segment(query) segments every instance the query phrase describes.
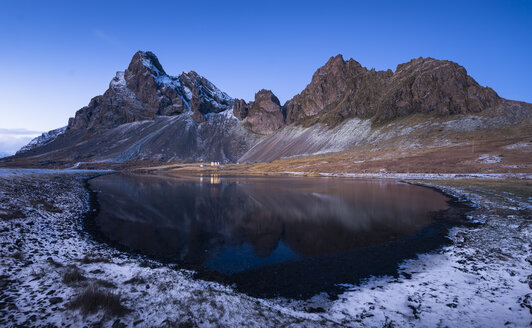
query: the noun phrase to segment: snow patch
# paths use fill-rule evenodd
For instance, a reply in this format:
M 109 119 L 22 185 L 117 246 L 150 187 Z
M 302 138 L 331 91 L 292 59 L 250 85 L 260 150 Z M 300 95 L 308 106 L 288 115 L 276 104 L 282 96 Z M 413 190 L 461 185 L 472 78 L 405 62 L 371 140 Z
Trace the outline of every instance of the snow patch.
M 478 157 L 477 161 L 484 164 L 490 164 L 497 163 L 501 162 L 502 158 L 502 156 L 500 155 L 493 155 L 487 154 L 483 154 Z
M 510 145 L 504 147 L 507 149 L 512 150 L 516 150 L 516 149 L 525 151 L 530 152 L 532 152 L 532 142 L 521 142 Z
M 115 76 L 111 81 L 110 86 L 113 88 L 126 88 L 126 82 L 124 76 L 124 72 L 122 71 L 117 71 Z

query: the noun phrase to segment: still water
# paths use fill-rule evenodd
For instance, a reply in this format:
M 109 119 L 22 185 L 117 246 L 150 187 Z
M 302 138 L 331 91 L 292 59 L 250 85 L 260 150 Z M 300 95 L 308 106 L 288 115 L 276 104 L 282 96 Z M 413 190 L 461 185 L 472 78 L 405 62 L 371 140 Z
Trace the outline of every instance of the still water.
M 199 176 L 177 177 L 113 174 L 90 180 L 90 188 L 97 193 L 99 212 L 95 219 L 96 226 L 107 239 L 128 249 L 161 259 L 244 280 L 250 286 L 258 282 L 253 280 L 281 279 L 283 275 L 297 279 L 306 271 L 313 270 L 317 280 L 342 279 L 343 274 L 333 274 L 328 266 L 356 267 L 375 266 L 371 261 L 390 261 L 378 250 L 383 247 L 389 253 L 395 242 L 412 239 L 434 224 L 433 213 L 448 208 L 447 197 L 431 189 L 407 184 L 382 181 L 314 177 L 263 177 Z

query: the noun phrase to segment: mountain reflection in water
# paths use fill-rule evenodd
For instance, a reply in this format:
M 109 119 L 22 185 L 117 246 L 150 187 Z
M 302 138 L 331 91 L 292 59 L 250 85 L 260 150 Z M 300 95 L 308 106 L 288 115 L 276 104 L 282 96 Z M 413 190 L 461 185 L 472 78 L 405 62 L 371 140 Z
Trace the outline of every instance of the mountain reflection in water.
M 136 251 L 168 260 L 206 267 L 225 274 L 230 274 L 277 263 L 330 255 L 381 244 L 412 235 L 432 222 L 429 213 L 447 208 L 447 198 L 438 192 L 422 187 L 390 182 L 332 178 L 264 177 L 224 177 L 216 176 L 171 178 L 158 176 L 124 175 L 116 174 L 97 178 L 90 181 L 91 188 L 98 193 L 100 208 L 96 223 L 103 234 L 111 240 Z

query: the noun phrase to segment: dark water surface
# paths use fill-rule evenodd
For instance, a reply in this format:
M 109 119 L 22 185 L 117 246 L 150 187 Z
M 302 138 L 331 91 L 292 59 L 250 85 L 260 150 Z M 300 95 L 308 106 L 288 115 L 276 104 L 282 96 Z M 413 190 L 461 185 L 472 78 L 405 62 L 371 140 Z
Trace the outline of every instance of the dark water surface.
M 99 211 L 95 219 L 96 226 L 106 239 L 131 250 L 198 270 L 200 276 L 234 283 L 243 291 L 260 296 L 308 297 L 320 292 L 338 288 L 337 283 L 352 283 L 374 274 L 393 274 L 401 260 L 438 247 L 444 243 L 448 224 L 438 218 L 449 209 L 448 198 L 433 189 L 393 182 L 331 178 L 291 177 L 226 177 L 222 176 L 186 177 L 172 177 L 113 174 L 90 180 L 90 188 L 97 193 Z

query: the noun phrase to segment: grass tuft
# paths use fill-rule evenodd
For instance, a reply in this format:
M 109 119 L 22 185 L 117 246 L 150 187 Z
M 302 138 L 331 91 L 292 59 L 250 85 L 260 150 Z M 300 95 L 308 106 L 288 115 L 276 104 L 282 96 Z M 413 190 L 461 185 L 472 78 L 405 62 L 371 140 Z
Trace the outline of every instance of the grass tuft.
M 14 259 L 19 260 L 23 260 L 24 258 L 24 254 L 21 250 L 17 251 L 11 254 L 11 257 Z
M 59 262 L 55 261 L 52 257 L 48 257 L 47 260 L 48 263 L 53 266 L 57 268 L 59 268 L 63 266 L 64 265 Z
M 80 262 L 84 264 L 99 263 L 109 263 L 111 262 L 109 258 L 108 257 L 98 256 L 93 256 L 85 255 L 84 257 L 78 260 Z
M 128 280 L 124 281 L 124 284 L 136 284 L 134 285 L 141 284 L 145 284 L 146 282 L 146 280 L 142 277 L 138 275 L 135 276 Z
M 86 280 L 86 278 L 78 267 L 74 266 L 69 266 L 63 275 L 63 282 L 67 284 L 75 283 L 78 282 Z
M 90 285 L 70 301 L 67 306 L 69 309 L 78 310 L 83 314 L 89 314 L 96 313 L 103 310 L 106 314 L 117 316 L 125 315 L 129 310 L 121 304 L 121 295 L 110 292 L 101 289 L 95 285 Z

